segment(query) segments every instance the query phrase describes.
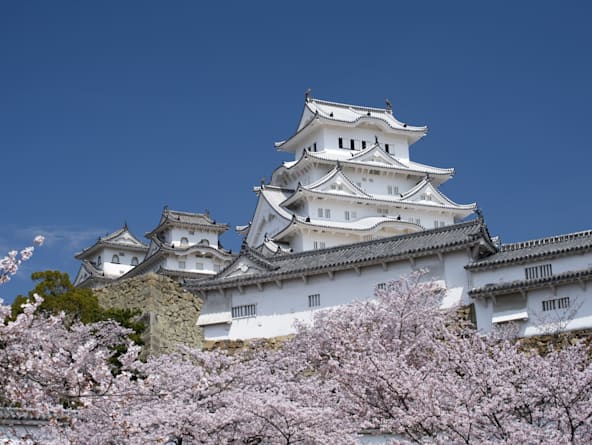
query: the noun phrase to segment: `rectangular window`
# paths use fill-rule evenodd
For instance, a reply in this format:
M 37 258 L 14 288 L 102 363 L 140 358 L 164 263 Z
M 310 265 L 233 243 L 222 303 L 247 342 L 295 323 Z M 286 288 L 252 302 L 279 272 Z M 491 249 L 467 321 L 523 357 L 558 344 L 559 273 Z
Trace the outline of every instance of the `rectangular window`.
M 525 277 L 527 280 L 532 279 L 536 279 L 548 277 L 552 276 L 552 264 L 546 264 L 544 265 L 534 266 L 525 268 Z
M 326 246 L 324 241 L 314 241 L 313 243 L 313 247 L 315 250 L 320 249 L 324 249 L 325 247 Z
M 570 297 L 561 297 L 563 298 L 558 298 L 546 300 L 542 301 L 542 307 L 543 311 L 549 311 L 562 309 L 566 309 L 570 307 Z
M 256 304 L 247 304 L 249 305 L 244 305 L 232 307 L 231 312 L 233 319 L 240 318 L 252 317 L 256 316 Z
M 376 289 L 379 290 L 385 290 L 386 288 L 386 283 L 382 282 L 383 283 L 379 283 L 376 285 Z
M 385 144 L 385 151 L 388 153 L 390 153 L 390 149 L 389 144 Z
M 214 271 L 216 272 L 220 272 L 221 268 L 221 265 L 219 264 L 214 264 Z
M 308 307 L 316 307 L 320 306 L 320 294 L 318 293 L 316 294 L 314 294 L 308 295 Z
M 178 261 L 178 265 L 179 269 L 185 269 L 186 266 L 186 262 L 184 261 Z
M 331 213 L 330 209 L 324 209 L 324 217 L 328 219 L 331 218 Z
M 316 152 L 317 152 L 317 145 L 316 141 L 313 145 L 313 151 Z
M 443 221 L 436 221 L 438 220 L 434 221 L 434 227 L 436 228 L 440 227 L 444 227 L 445 226 L 445 222 Z
M 343 148 L 343 138 L 340 137 L 338 140 L 338 146 L 339 148 Z
M 366 141 L 364 140 L 363 139 L 361 143 L 362 145 L 362 149 L 366 149 Z
M 421 225 L 421 221 L 420 218 L 415 218 L 415 224 L 420 225 Z
M 323 217 L 323 210 L 322 208 L 318 208 L 317 211 L 318 217 L 321 218 Z
M 355 143 L 354 139 L 351 139 L 350 142 L 350 150 L 355 150 Z
M 194 235 L 195 233 L 195 231 L 194 230 L 190 230 L 188 231 L 189 235 Z
M 389 213 L 389 212 L 388 208 L 378 208 L 377 211 L 378 214 L 385 215 Z
M 394 195 L 399 194 L 399 190 L 398 186 L 392 185 L 388 185 L 387 188 L 387 193 L 390 195 Z
M 344 219 L 347 221 L 351 220 L 350 219 L 350 211 L 344 211 Z
M 376 169 L 370 169 L 369 172 L 370 175 L 380 175 L 380 171 Z
M 204 264 L 201 262 L 196 262 L 195 268 L 197 269 L 195 270 L 203 270 L 204 268 Z

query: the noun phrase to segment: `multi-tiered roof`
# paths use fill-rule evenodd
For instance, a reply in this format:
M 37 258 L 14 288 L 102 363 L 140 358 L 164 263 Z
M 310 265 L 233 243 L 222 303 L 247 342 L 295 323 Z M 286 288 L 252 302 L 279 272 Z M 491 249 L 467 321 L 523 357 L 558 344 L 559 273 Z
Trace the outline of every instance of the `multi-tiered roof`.
M 426 228 L 440 227 L 458 222 L 475 211 L 475 204 L 460 205 L 446 197 L 437 187 L 454 176 L 454 170 L 434 167 L 409 160 L 409 146 L 427 134 L 427 127 L 412 126 L 395 119 L 388 101 L 385 109 L 357 106 L 319 100 L 307 96 L 302 114 L 295 134 L 286 140 L 275 144 L 278 150 L 295 154 L 295 159 L 285 163 L 273 172 L 270 183 L 255 187 L 259 200 L 252 222 L 247 226 L 237 228 L 240 233 L 244 234 L 249 245 L 269 254 L 291 251 L 302 251 L 420 231 Z
M 213 275 L 229 263 L 232 258 L 231 252 L 223 248 L 219 241 L 219 236 L 228 230 L 229 226 L 225 224 L 219 224 L 210 217 L 209 212 L 203 213 L 196 213 L 170 210 L 165 206 L 158 225 L 151 231 L 144 235 L 151 241 L 144 261 L 125 276 L 129 277 L 153 271 L 175 277 L 192 278 Z

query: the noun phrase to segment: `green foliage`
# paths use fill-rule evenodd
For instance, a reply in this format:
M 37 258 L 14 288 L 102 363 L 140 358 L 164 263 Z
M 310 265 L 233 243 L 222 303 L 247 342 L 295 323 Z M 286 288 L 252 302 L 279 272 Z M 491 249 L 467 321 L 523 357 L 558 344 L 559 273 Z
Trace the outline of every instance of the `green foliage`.
M 22 312 L 22 304 L 32 299 L 36 293 L 45 299 L 37 310 L 40 314 L 57 315 L 63 311 L 66 316 L 66 324 L 70 324 L 75 321 L 79 321 L 85 324 L 108 320 L 113 320 L 135 332 L 129 338 L 137 344 L 142 344 L 141 335 L 145 328 L 145 324 L 138 320 L 140 314 L 139 310 L 111 308 L 106 310 L 100 306 L 97 298 L 90 289 L 77 288 L 73 286 L 67 273 L 53 270 L 34 272 L 31 276 L 32 280 L 37 282 L 36 286 L 29 292 L 27 297 L 21 295 L 17 296 L 12 305 L 13 318 Z

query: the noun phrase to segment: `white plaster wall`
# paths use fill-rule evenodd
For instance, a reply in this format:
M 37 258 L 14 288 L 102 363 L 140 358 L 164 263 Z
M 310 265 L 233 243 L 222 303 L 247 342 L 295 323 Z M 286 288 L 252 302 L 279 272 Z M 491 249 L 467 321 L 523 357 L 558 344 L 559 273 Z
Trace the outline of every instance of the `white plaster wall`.
M 124 249 L 105 248 L 101 252 L 102 265 L 100 266 L 106 277 L 117 277 L 123 275 L 135 266 L 131 266 L 132 257 L 137 257 L 139 262 L 141 262 L 143 258 L 142 252 L 131 252 Z M 117 255 L 119 258 L 120 264 L 112 263 L 113 255 Z
M 212 274 L 217 272 L 214 267 L 214 263 L 211 257 L 196 256 L 195 254 L 188 254 L 190 255 L 168 256 L 164 262 L 166 268 L 172 270 L 181 270 L 189 272 L 210 273 Z M 179 266 L 179 261 L 185 261 L 185 268 L 181 269 Z M 196 263 L 200 263 L 203 264 L 203 269 L 198 269 Z
M 306 201 L 301 208 L 297 211 L 298 216 L 306 217 L 309 216 L 311 220 L 320 222 L 329 221 L 348 222 L 345 218 L 345 211 L 350 211 L 350 222 L 356 221 L 368 217 L 384 216 L 378 212 L 379 208 L 389 210 L 386 215 L 395 218 L 400 215 L 402 221 L 404 221 L 416 223 L 417 218 L 420 220 L 420 225 L 428 229 L 435 228 L 435 221 L 442 222 L 446 225 L 450 225 L 454 223 L 454 219 L 451 213 L 444 210 L 431 207 L 407 209 L 404 204 L 395 202 L 387 203 L 380 203 L 365 201 L 354 201 L 348 202 L 342 198 L 336 196 L 335 199 L 327 198 L 322 199 L 314 198 L 310 201 Z M 325 209 L 330 209 L 330 218 L 320 218 L 318 215 L 318 208 Z M 356 212 L 356 218 L 352 218 L 352 211 Z
M 218 248 L 218 233 L 212 231 L 198 230 L 194 230 L 192 235 L 191 230 L 183 228 L 171 228 L 170 233 L 170 237 L 172 244 L 176 247 L 181 245 L 181 238 L 187 238 L 188 242 L 187 246 L 191 246 L 199 243 L 203 240 L 206 239 L 211 247 Z
M 338 139 L 343 137 L 343 150 L 350 150 L 350 140 L 355 139 L 355 150 L 358 151 L 362 149 L 362 140 L 366 141 L 366 148 L 370 148 L 375 143 L 375 136 L 377 136 L 380 144 L 384 148 L 385 144 L 389 144 L 389 154 L 396 157 L 404 159 L 409 159 L 409 145 L 407 140 L 403 135 L 389 134 L 378 128 L 360 127 L 350 128 L 327 125 L 322 128 L 322 133 L 323 147 L 326 149 L 339 149 Z
M 521 336 L 529 336 L 558 331 L 583 329 L 592 327 L 592 284 L 582 285 L 578 283 L 560 286 L 555 289 L 545 288 L 527 291 L 526 298 L 519 293 L 502 297 L 516 301 L 516 305 L 524 308 L 528 314 L 528 319 L 516 322 Z M 484 332 L 490 332 L 495 325 L 491 320 L 496 310 L 496 301 L 491 298 L 474 300 L 477 318 L 477 327 Z M 566 309 L 560 309 L 552 311 L 543 311 L 542 301 L 563 297 L 570 297 L 570 307 Z
M 551 288 L 539 289 L 528 292 L 527 296 L 528 320 L 521 324 L 521 334 L 527 336 L 561 330 L 572 330 L 588 328 L 592 327 L 592 282 L 585 285 L 576 283 L 558 287 L 554 292 Z M 570 307 L 567 309 L 559 309 L 552 311 L 543 311 L 542 301 L 564 297 L 570 297 Z
M 295 320 L 309 322 L 316 311 L 335 307 L 352 301 L 372 298 L 376 284 L 394 280 L 419 268 L 435 264 L 441 265 L 435 278 L 444 278 L 448 291 L 447 301 L 466 301 L 466 275 L 454 271 L 463 260 L 463 254 L 453 254 L 444 257 L 447 264 L 440 264 L 437 256 L 421 259 L 413 264 L 408 261 L 391 263 L 385 271 L 381 265 L 363 268 L 359 276 L 354 270 L 348 271 L 336 272 L 332 278 L 327 274 L 311 277 L 306 284 L 301 278 L 283 282 L 281 289 L 276 283 L 266 283 L 260 291 L 255 285 L 244 288 L 242 294 L 236 289 L 226 292 L 226 298 L 230 298 L 231 306 L 257 304 L 257 317 L 234 319 L 230 325 L 214 325 L 205 327 L 204 334 L 207 339 L 273 337 L 293 333 Z M 308 307 L 308 295 L 320 293 L 321 306 L 313 309 Z M 220 294 L 216 292 L 208 293 L 207 300 L 216 299 Z M 204 306 L 202 313 L 209 311 L 208 306 Z M 464 257 L 465 265 L 468 258 Z
M 552 264 L 552 273 L 556 275 L 564 272 L 580 270 L 592 267 L 592 252 L 574 255 L 563 257 L 558 257 L 540 261 L 531 262 L 524 264 L 512 264 L 488 270 L 474 270 L 472 273 L 472 287 L 482 287 L 489 283 L 511 282 L 517 280 L 526 280 L 525 269 L 527 267 L 549 264 Z

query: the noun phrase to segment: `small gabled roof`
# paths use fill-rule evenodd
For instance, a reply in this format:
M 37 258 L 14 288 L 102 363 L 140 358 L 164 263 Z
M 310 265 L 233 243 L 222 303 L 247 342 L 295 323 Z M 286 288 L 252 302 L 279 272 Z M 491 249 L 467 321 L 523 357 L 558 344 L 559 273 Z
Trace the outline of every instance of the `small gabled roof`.
M 226 224 L 217 224 L 216 221 L 212 220 L 208 212 L 204 213 L 195 213 L 180 211 L 170 210 L 165 205 L 159 223 L 156 228 L 144 235 L 148 238 L 152 238 L 161 231 L 170 227 L 182 227 L 190 229 L 213 231 L 220 233 L 225 232 L 230 227 Z
M 344 174 L 339 164 L 322 178 L 306 186 L 299 184 L 297 188 L 286 200 L 279 204 L 282 207 L 287 207 L 298 200 L 306 194 L 314 194 L 333 195 L 354 197 L 363 198 L 369 198 L 373 197 L 361 189 Z M 339 185 L 342 190 L 327 188 L 333 184 Z
M 498 253 L 482 260 L 467 265 L 465 269 L 474 270 L 481 270 L 502 267 L 506 265 L 521 264 L 555 257 L 578 254 L 592 251 L 592 230 L 584 231 L 549 237 L 516 243 L 502 244 Z
M 427 126 L 412 126 L 402 122 L 394 117 L 390 108 L 377 108 L 353 105 L 321 100 L 313 98 L 307 98 L 304 108 L 295 133 L 287 140 L 274 143 L 278 150 L 294 151 L 286 148 L 291 141 L 312 126 L 316 122 L 324 122 L 344 125 L 354 127 L 363 122 L 369 122 L 378 124 L 386 130 L 391 130 L 397 133 L 406 135 L 412 144 L 427 134 Z
M 125 224 L 122 228 L 103 237 L 99 237 L 95 243 L 90 247 L 76 254 L 74 258 L 81 260 L 86 259 L 106 247 L 111 247 L 116 249 L 120 249 L 124 251 L 132 251 L 145 253 L 149 247 L 141 241 L 129 231 L 127 224 Z
M 387 262 L 398 261 L 478 246 L 482 254 L 492 254 L 496 249 L 490 238 L 486 226 L 480 218 L 472 221 L 406 235 L 402 235 L 370 241 L 293 254 L 277 255 L 264 259 L 271 266 L 250 275 L 219 275 L 211 279 L 199 281 L 189 281 L 185 284 L 191 290 L 197 292 L 240 286 L 313 275 Z M 239 264 L 243 256 L 242 252 L 233 264 Z
M 433 200 L 424 202 L 424 204 L 430 204 L 432 205 L 436 203 L 442 206 L 455 209 L 471 211 L 468 213 L 475 211 L 477 207 L 476 203 L 466 204 L 459 204 L 451 200 L 447 197 L 435 187 L 432 185 L 430 178 L 426 176 L 425 178 L 404 194 L 401 197 L 400 202 L 405 203 L 420 203 L 422 200 L 413 199 L 420 195 L 430 195 Z
M 253 249 L 261 254 L 266 257 L 280 254 L 291 253 L 293 249 L 283 247 L 278 243 L 271 239 L 266 236 L 261 244 Z
M 266 272 L 270 272 L 279 268 L 273 264 L 262 254 L 248 246 L 246 242 L 243 242 L 240 253 L 234 260 L 216 276 L 222 279 L 228 277 L 250 275 Z

